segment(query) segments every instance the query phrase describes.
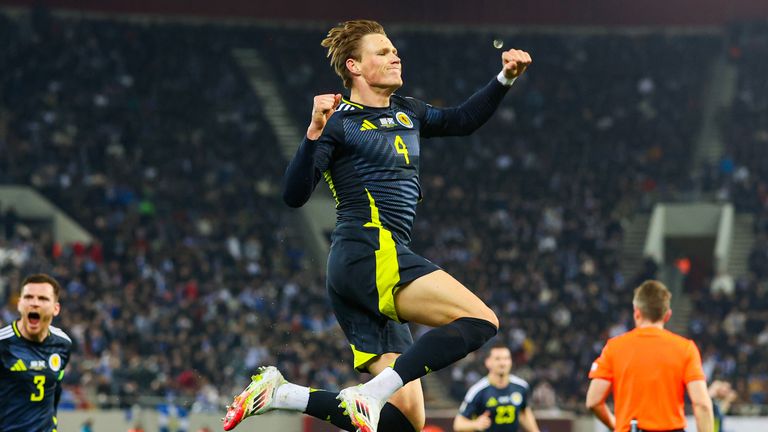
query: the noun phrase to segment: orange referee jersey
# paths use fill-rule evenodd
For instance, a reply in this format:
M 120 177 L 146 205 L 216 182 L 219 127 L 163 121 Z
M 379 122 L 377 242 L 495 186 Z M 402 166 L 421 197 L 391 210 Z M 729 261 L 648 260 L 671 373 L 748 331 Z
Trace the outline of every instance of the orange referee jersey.
M 643 430 L 656 431 L 683 429 L 686 424 L 684 412 L 684 396 L 687 383 L 698 380 L 705 380 L 700 354 L 694 342 L 666 330 L 653 327 L 637 328 L 607 341 L 600 357 L 592 364 L 589 379 L 603 379 L 612 382 L 616 421 L 615 432 L 625 432 L 630 430 L 630 422 L 633 418 L 638 420 L 638 427 Z

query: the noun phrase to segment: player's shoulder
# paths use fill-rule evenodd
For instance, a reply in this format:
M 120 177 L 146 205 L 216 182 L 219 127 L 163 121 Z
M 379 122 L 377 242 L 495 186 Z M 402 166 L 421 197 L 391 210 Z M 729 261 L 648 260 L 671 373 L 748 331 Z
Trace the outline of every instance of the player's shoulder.
M 522 387 L 527 390 L 528 390 L 530 386 L 529 386 L 528 382 L 518 376 L 511 374 L 510 373 L 509 380 L 510 384 L 513 384 Z
M 13 338 L 15 334 L 12 325 L 9 324 L 1 328 L 0 329 L 0 344 L 7 344 Z
M 629 349 L 636 343 L 635 339 L 636 335 L 631 330 L 622 334 L 617 335 L 609 338 L 605 341 L 603 355 L 607 355 L 608 352 L 622 352 L 627 349 Z
M 484 377 L 468 389 L 465 399 L 470 400 L 474 399 L 479 393 L 486 389 L 490 387 L 490 383 L 487 377 Z
M 681 349 L 686 350 L 692 347 L 695 347 L 695 343 L 693 340 L 665 329 L 663 332 L 664 336 L 672 343 Z
M 66 332 L 59 328 L 54 326 L 49 326 L 51 337 L 53 338 L 53 342 L 57 343 L 62 344 L 70 348 L 72 344 L 72 340 Z
M 687 344 L 692 342 L 692 340 L 683 336 L 666 329 L 664 329 L 662 333 L 666 338 L 673 340 L 677 342 Z
M 617 335 L 610 338 L 606 341 L 606 345 L 611 345 L 618 346 L 616 345 L 634 344 L 637 338 L 645 338 L 648 334 L 646 329 L 637 328 L 633 328 L 633 329 Z
M 408 96 L 404 96 L 397 94 L 393 94 L 391 97 L 391 105 L 397 109 L 401 110 L 410 111 L 410 114 L 417 115 L 424 110 L 427 104 L 421 100 Z
M 336 107 L 334 115 L 331 118 L 338 116 L 340 118 L 346 116 L 355 116 L 353 115 L 364 113 L 366 110 L 365 106 L 351 101 L 343 96 L 338 106 Z

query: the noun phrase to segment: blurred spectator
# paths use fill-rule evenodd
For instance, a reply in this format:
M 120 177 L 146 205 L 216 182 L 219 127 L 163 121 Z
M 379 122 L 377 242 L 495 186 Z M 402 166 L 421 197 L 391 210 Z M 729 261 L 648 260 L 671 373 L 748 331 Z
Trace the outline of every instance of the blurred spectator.
M 92 420 L 90 419 L 88 419 L 84 421 L 80 428 L 80 432 L 93 432 L 92 424 Z
M 720 294 L 727 296 L 733 296 L 735 289 L 735 283 L 733 277 L 725 271 L 721 271 L 712 281 L 710 287 L 710 291 L 713 296 L 717 296 Z

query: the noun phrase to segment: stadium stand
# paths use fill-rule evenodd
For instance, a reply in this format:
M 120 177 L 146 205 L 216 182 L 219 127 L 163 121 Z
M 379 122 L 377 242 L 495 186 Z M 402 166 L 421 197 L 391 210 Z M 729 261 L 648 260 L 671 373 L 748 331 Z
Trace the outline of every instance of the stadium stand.
M 768 27 L 763 23 L 746 23 L 732 26 L 729 31 L 728 52 L 730 61 L 737 66 L 738 76 L 736 95 L 731 112 L 726 114 L 726 153 L 716 170 L 718 194 L 732 200 L 739 209 L 754 215 L 754 245 L 748 259 L 748 274 L 740 278 L 720 280 L 714 277 L 708 287 L 702 287 L 695 292 L 697 311 L 696 318 L 690 322 L 691 334 L 700 345 L 707 374 L 729 380 L 744 398 L 743 402 L 756 405 L 765 405 L 768 400 L 768 371 L 764 360 L 768 354 L 768 168 L 765 163 L 768 147 L 768 131 L 767 127 L 768 105 L 760 95 L 768 91 L 765 77 L 768 72 L 764 60 L 768 54 Z
M 80 221 L 100 240 L 92 245 L 58 245 L 48 231 L 23 232 L 6 212 L 0 252 L 0 323 L 14 319 L 13 290 L 30 269 L 48 269 L 65 282 L 64 311 L 58 322 L 77 342 L 77 358 L 67 376 L 68 399 L 74 406 L 127 407 L 147 396 L 181 396 L 194 401 L 197 410 L 217 410 L 258 365 L 277 362 L 290 380 L 335 390 L 352 381 L 349 350 L 326 303 L 321 263 L 309 263 L 292 214 L 277 193 L 285 161 L 272 147 L 275 139 L 230 50 L 241 47 L 260 49 L 271 59 L 298 125 L 306 124 L 312 95 L 340 88 L 319 47 L 325 29 L 237 27 L 55 18 L 39 11 L 30 18 L 0 15 L 0 64 L 0 101 L 0 182 L 32 185 Z M 618 258 L 627 216 L 649 210 L 654 201 L 699 186 L 688 170 L 705 78 L 700 72 L 723 41 L 712 35 L 643 32 L 636 34 L 505 34 L 506 43 L 533 52 L 536 63 L 490 122 L 470 138 L 429 140 L 423 147 L 422 184 L 424 195 L 414 231 L 414 249 L 447 269 L 495 308 L 503 323 L 501 336 L 513 350 L 518 374 L 531 381 L 542 404 L 581 411 L 588 368 L 606 338 L 632 327 L 626 298 L 638 275 L 621 273 Z M 765 165 L 752 150 L 766 138 L 748 123 L 730 128 L 730 151 L 739 168 L 749 169 L 750 184 L 740 185 L 739 169 L 708 186 L 733 185 L 737 206 L 760 214 L 757 230 L 762 239 L 751 255 L 752 276 L 736 282 L 736 298 L 697 290 L 697 319 L 691 323 L 691 335 L 701 346 L 710 372 L 733 380 L 752 403 L 766 403 L 764 351 L 768 340 L 765 314 L 768 259 Z M 490 31 L 409 31 L 397 28 L 390 33 L 404 60 L 405 93 L 440 106 L 457 103 L 493 76 L 499 66 Z M 766 105 L 758 96 L 765 66 L 755 57 L 734 57 L 744 71 L 733 118 L 765 118 Z M 460 397 L 483 369 L 477 358 L 470 358 L 443 374 L 454 396 Z M 764 32 L 738 43 L 766 47 Z M 445 58 L 434 44 L 450 46 L 456 54 Z M 745 325 L 756 331 L 751 337 L 738 333 Z
M 32 20 L 3 19 L 4 64 L 14 66 L 0 72 L 6 132 L 3 137 L 3 181 L 32 184 L 86 225 L 101 241 L 92 245 L 59 245 L 31 242 L 13 235 L 6 240 L 13 250 L 34 250 L 21 262 L 2 268 L 7 301 L 21 274 L 33 269 L 49 269 L 64 281 L 66 288 L 61 326 L 69 330 L 78 342 L 79 356 L 67 378 L 70 385 L 82 385 L 86 403 L 100 406 L 131 405 L 139 395 L 197 395 L 210 407 L 219 405 L 221 392 L 227 396 L 259 363 L 280 361 L 296 378 L 331 388 L 352 373 L 334 361 L 347 351 L 342 338 L 325 334 L 337 330 L 332 315 L 324 305 L 322 284 L 301 272 L 304 256 L 290 218 L 276 193 L 284 162 L 271 156 L 272 135 L 229 54 L 232 36 L 224 29 L 166 25 L 153 26 L 102 21 L 75 21 L 38 15 Z M 4 324 L 14 317 L 12 305 L 3 311 Z M 303 344 L 291 336 L 295 332 L 304 332 Z

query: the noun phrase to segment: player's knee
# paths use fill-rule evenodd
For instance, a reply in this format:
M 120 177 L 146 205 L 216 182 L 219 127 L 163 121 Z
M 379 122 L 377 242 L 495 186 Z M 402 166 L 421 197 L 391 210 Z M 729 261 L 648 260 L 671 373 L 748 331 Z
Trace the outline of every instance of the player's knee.
M 498 321 L 494 313 L 493 317 L 494 321 L 478 318 L 463 318 L 455 322 L 459 330 L 466 345 L 468 352 L 473 352 L 481 347 L 498 333 Z
M 397 400 L 392 400 L 390 401 L 403 415 L 414 428 L 415 431 L 421 431 L 425 425 L 426 419 L 425 409 L 421 399 L 414 397 L 402 397 Z
M 424 426 L 426 417 L 425 413 L 424 400 L 419 381 L 417 380 L 409 384 L 405 387 L 394 394 L 389 401 L 393 408 L 382 411 L 382 419 L 379 425 L 382 432 L 386 432 L 388 429 L 394 431 L 409 431 L 408 425 L 412 425 L 415 431 L 421 431 Z
M 409 418 L 413 427 L 414 427 L 414 431 L 419 432 L 424 429 L 426 422 L 426 418 L 425 411 L 422 407 L 418 413 L 413 416 Z
M 495 328 L 495 330 L 499 330 L 500 322 L 497 316 L 493 310 L 486 306 L 480 311 L 478 311 L 472 315 L 472 317 L 481 320 L 485 321 Z
M 486 321 L 492 325 L 498 330 L 500 324 L 497 316 L 494 311 L 482 302 L 477 302 L 480 304 L 473 305 L 473 307 L 469 309 L 465 309 L 457 318 L 473 318 Z
M 404 413 L 406 417 L 414 428 L 415 431 L 421 431 L 424 427 L 426 420 L 425 410 L 422 404 L 414 404 L 408 408 L 407 412 Z
M 497 315 L 489 308 L 488 309 L 484 318 L 483 318 L 495 327 L 497 331 L 500 327 L 500 322 Z

